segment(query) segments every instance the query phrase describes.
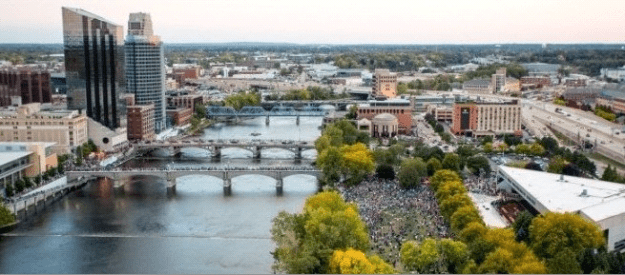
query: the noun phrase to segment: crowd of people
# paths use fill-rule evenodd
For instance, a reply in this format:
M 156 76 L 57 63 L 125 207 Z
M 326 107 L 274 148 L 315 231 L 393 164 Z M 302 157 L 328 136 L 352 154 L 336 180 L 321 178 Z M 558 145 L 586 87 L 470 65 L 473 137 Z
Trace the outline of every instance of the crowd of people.
M 492 196 L 498 196 L 502 195 L 502 191 L 497 189 L 495 182 L 495 177 L 482 177 L 471 175 L 464 179 L 464 183 L 468 191 L 487 195 Z
M 346 201 L 357 203 L 361 216 L 367 225 L 372 242 L 372 250 L 380 255 L 386 260 L 392 263 L 399 263 L 399 252 L 403 243 L 409 240 L 421 240 L 428 237 L 447 237 L 450 231 L 448 225 L 441 214 L 434 194 L 426 185 L 411 189 L 402 189 L 397 180 L 390 180 L 380 179 L 374 176 L 370 176 L 358 185 L 350 187 L 340 186 L 339 189 Z

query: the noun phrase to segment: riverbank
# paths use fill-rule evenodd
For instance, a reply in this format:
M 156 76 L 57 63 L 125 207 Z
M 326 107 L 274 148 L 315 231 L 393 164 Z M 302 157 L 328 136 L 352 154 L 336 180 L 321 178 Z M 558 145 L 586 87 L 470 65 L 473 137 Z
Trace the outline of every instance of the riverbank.
M 401 244 L 409 240 L 415 240 L 420 241 L 428 237 L 440 238 L 449 236 L 450 231 L 440 212 L 433 192 L 426 186 L 422 186 L 412 189 L 402 189 L 397 180 L 386 180 L 370 177 L 360 184 L 352 187 L 341 186 L 337 187 L 345 200 L 357 204 L 361 216 L 367 225 L 370 237 L 372 252 L 377 253 L 386 261 L 392 264 L 397 268 L 399 264 Z

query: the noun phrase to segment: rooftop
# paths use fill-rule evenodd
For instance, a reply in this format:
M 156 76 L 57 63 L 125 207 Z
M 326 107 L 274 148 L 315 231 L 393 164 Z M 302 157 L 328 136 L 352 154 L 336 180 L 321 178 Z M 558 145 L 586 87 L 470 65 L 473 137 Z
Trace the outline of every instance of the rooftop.
M 97 19 L 104 22 L 109 23 L 107 24 L 118 25 L 100 16 L 79 8 L 63 7 L 63 8 L 78 14 L 81 15 L 92 18 Z
M 504 166 L 499 166 L 499 169 L 509 176 L 522 188 L 529 193 L 542 205 L 552 212 L 582 212 L 594 221 L 599 221 L 625 212 L 625 185 L 616 183 L 578 177 L 567 176 L 531 170 L 515 168 Z
M 0 152 L 0 166 L 4 165 L 8 163 L 16 160 L 29 155 L 33 153 L 29 151 L 22 151 L 20 152 Z

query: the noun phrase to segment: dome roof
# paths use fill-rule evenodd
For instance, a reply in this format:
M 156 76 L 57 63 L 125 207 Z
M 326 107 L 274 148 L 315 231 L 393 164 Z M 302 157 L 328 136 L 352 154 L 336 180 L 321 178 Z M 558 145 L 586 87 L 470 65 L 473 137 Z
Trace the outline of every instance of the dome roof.
M 397 119 L 394 115 L 387 113 L 381 113 L 383 114 L 376 115 L 373 119 L 374 122 L 392 122 L 397 120 Z

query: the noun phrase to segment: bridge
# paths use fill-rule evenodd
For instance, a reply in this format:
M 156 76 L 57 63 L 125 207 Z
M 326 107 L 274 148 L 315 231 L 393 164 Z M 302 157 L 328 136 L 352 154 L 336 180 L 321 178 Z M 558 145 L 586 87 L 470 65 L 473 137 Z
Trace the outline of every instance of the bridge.
M 217 159 L 221 157 L 221 150 L 225 148 L 239 148 L 247 150 L 253 153 L 254 158 L 261 158 L 261 149 L 268 148 L 278 148 L 287 150 L 293 152 L 297 159 L 301 159 L 303 151 L 308 150 L 315 149 L 313 142 L 302 141 L 280 140 L 255 140 L 251 141 L 231 140 L 212 140 L 194 139 L 192 140 L 178 140 L 156 141 L 144 141 L 133 144 L 133 147 L 137 150 L 141 150 L 145 151 L 157 149 L 168 149 L 175 155 L 179 153 L 181 148 L 198 148 L 210 151 L 213 157 Z
M 238 111 L 231 107 L 219 106 L 208 106 L 206 109 L 206 117 L 210 119 L 223 118 L 228 118 L 237 120 L 245 118 L 262 117 L 266 117 L 266 124 L 269 125 L 270 120 L 268 119 L 272 116 L 295 116 L 297 125 L 299 125 L 300 117 L 305 116 L 305 117 L 318 116 L 325 116 L 327 113 L 317 106 L 306 106 L 298 110 L 292 107 L 282 106 L 274 106 L 268 111 L 259 106 L 245 106 Z
M 319 107 L 322 105 L 329 105 L 334 106 L 337 111 L 346 111 L 348 105 L 358 104 L 367 102 L 366 100 L 344 99 L 337 99 L 333 100 L 312 100 L 308 101 L 300 100 L 291 100 L 283 101 L 285 100 L 273 101 L 265 101 L 261 102 L 261 106 L 265 109 L 271 109 L 277 106 L 283 106 L 296 108 L 315 107 Z
M 109 170 L 101 169 L 91 169 L 67 171 L 68 183 L 78 179 L 93 178 L 108 178 L 114 181 L 116 188 L 123 185 L 122 179 L 134 176 L 155 176 L 166 180 L 168 190 L 175 190 L 176 183 L 176 179 L 183 176 L 194 175 L 212 176 L 223 180 L 223 189 L 225 195 L 231 195 L 232 178 L 244 175 L 260 175 L 270 177 L 276 180 L 276 190 L 278 194 L 282 194 L 283 186 L 283 179 L 293 175 L 310 175 L 319 178 L 321 172 L 313 167 L 303 167 L 299 166 L 285 167 L 271 167 L 192 167 L 169 169 L 125 169 L 117 168 Z

